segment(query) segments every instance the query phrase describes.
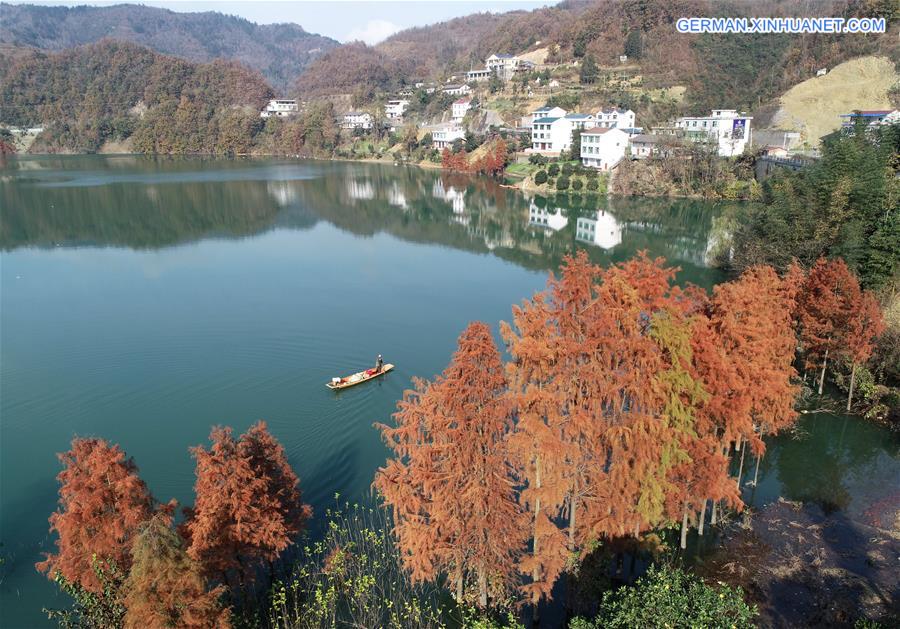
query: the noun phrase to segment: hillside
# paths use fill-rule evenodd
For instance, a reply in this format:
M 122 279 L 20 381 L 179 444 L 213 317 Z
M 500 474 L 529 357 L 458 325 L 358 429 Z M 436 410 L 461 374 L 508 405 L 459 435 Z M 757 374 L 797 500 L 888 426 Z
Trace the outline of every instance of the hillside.
M 838 65 L 830 70 L 826 76 L 811 78 L 796 85 L 781 96 L 779 109 L 772 120 L 772 127 L 800 130 L 805 141 L 814 147 L 820 138 L 836 130 L 840 125 L 840 115 L 858 109 L 886 109 L 892 107 L 888 91 L 900 81 L 900 77 L 893 63 L 885 57 L 862 57 Z
M 861 55 L 882 54 L 898 58 L 896 20 L 885 36 L 855 35 L 689 35 L 677 33 L 674 22 L 682 16 L 890 15 L 891 3 L 877 0 L 834 0 L 812 3 L 801 0 L 765 0 L 758 2 L 691 0 L 622 0 L 595 2 L 564 2 L 554 7 L 497 14 L 478 14 L 400 32 L 374 47 L 359 44 L 337 48 L 310 64 L 297 83 L 297 92 L 305 95 L 389 91 L 418 79 L 447 77 L 481 65 L 491 52 L 515 53 L 551 63 L 579 61 L 589 54 L 602 66 L 615 66 L 623 53 L 629 55 L 629 65 L 648 88 L 686 86 L 684 106 L 700 110 L 720 105 L 751 110 L 813 74 L 821 66 L 830 66 Z
M 307 32 L 296 24 L 259 25 L 240 18 L 215 12 L 185 13 L 137 5 L 124 4 L 104 7 L 61 7 L 1 4 L 0 9 L 0 45 L 25 46 L 50 51 L 59 51 L 109 38 L 139 44 L 158 52 L 197 62 L 208 62 L 218 58 L 236 60 L 262 73 L 276 90 L 281 91 L 293 84 L 306 66 L 320 55 L 340 45 L 336 40 Z
M 162 55 L 130 43 L 104 41 L 55 54 L 35 53 L 0 58 L 0 120 L 9 124 L 28 127 L 43 125 L 46 129 L 31 150 L 92 152 L 101 149 L 106 142 L 131 138 L 137 150 L 149 152 L 241 152 L 249 144 L 252 127 L 260 125 L 259 110 L 272 91 L 260 75 L 234 62 L 218 60 L 205 65 Z

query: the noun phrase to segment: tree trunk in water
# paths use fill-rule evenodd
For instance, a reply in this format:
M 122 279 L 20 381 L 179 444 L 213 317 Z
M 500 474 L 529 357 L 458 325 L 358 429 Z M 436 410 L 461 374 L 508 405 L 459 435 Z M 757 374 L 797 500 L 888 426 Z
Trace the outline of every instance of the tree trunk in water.
M 570 507 L 568 531 L 568 538 L 570 551 L 574 551 L 575 547 L 575 543 L 574 536 L 576 520 L 576 512 L 577 502 L 573 494 L 573 496 L 570 501 Z
M 540 497 L 535 499 L 533 535 L 533 556 L 537 557 L 539 548 L 538 547 L 537 525 L 538 517 L 540 510 Z M 534 601 L 532 609 L 532 622 L 535 627 L 539 622 L 539 601 Z M 540 458 L 536 458 L 536 473 L 535 482 L 536 488 L 540 489 L 541 485 L 541 479 Z M 540 571 L 538 566 L 536 565 L 532 572 L 533 583 L 537 583 L 540 579 Z
M 704 532 L 705 519 L 706 511 L 707 501 L 705 498 L 703 501 L 698 523 L 698 535 L 703 536 Z
M 854 362 L 852 367 L 850 384 L 846 409 L 848 413 L 851 411 L 852 400 L 855 382 L 856 363 Z
M 486 574 L 484 568 L 480 568 L 478 578 L 479 582 L 479 604 L 482 609 L 486 609 L 488 601 L 487 582 Z
M 463 598 L 463 578 L 462 569 L 460 568 L 456 578 L 456 589 L 455 596 L 457 603 L 462 604 Z
M 737 481 L 737 487 L 740 492 L 741 483 L 742 471 L 744 459 L 746 448 L 741 450 L 741 455 L 740 459 L 739 468 L 736 481 Z
M 822 369 L 819 382 L 818 392 L 819 396 L 823 394 L 824 381 L 826 369 L 829 350 L 827 348 L 826 350 L 823 361 Z
M 738 435 L 735 444 L 735 451 L 741 451 L 742 447 L 742 440 L 741 435 Z
M 711 525 L 714 526 L 717 524 L 717 501 L 712 501 L 711 508 Z
M 759 454 L 761 455 L 757 456 L 756 462 L 753 482 L 753 486 L 756 487 L 758 483 L 758 473 L 759 469 L 760 461 L 763 455 L 764 454 Z
M 686 502 L 683 508 L 683 517 L 682 522 L 681 533 L 680 546 L 682 550 L 685 550 L 687 545 L 687 539 L 688 517 L 688 510 Z

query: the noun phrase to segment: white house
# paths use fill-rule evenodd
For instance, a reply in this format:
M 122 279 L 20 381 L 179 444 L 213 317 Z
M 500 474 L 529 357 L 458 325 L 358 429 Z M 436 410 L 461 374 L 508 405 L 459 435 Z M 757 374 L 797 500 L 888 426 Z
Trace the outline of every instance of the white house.
M 623 130 L 635 128 L 635 113 L 631 110 L 625 110 L 617 108 L 603 108 L 596 113 L 597 127 L 604 128 L 618 128 Z
M 736 110 L 724 109 L 714 109 L 708 117 L 681 117 L 676 120 L 675 125 L 677 129 L 683 130 L 685 137 L 696 142 L 704 141 L 711 142 L 716 145 L 718 155 L 728 157 L 741 154 L 751 137 L 751 117 L 739 114 Z
M 471 70 L 466 73 L 466 78 L 467 82 L 481 82 L 488 81 L 494 73 L 494 71 L 489 69 L 483 69 L 479 70 Z
M 432 142 L 434 147 L 440 150 L 444 148 L 449 148 L 456 140 L 465 138 L 465 131 L 459 125 L 447 125 L 436 129 L 432 133 Z
M 410 104 L 410 100 L 400 99 L 393 100 L 387 100 L 385 107 L 385 114 L 388 119 L 398 119 L 403 117 L 405 111 Z
M 507 54 L 493 54 L 486 59 L 485 65 L 487 69 L 497 74 L 497 76 L 503 80 L 510 80 L 518 69 L 520 62 L 519 58 L 513 55 Z
M 560 107 L 553 107 L 545 106 L 531 112 L 532 123 L 538 118 L 551 117 L 557 118 L 566 116 L 568 112 Z
M 454 122 L 461 122 L 471 107 L 471 100 L 466 98 L 462 98 L 452 103 L 452 118 Z
M 467 95 L 471 92 L 471 88 L 465 84 L 460 85 L 456 84 L 446 85 L 447 86 L 442 87 L 442 92 L 445 94 L 461 96 Z
M 581 135 L 581 150 L 580 154 L 583 165 L 605 171 L 614 167 L 624 158 L 628 144 L 629 138 L 628 134 L 618 129 L 596 127 L 591 129 L 584 130 Z
M 344 114 L 342 121 L 341 128 L 348 129 L 371 129 L 373 125 L 372 115 L 367 112 L 355 111 L 351 111 Z
M 564 117 L 545 117 L 534 120 L 532 124 L 532 152 L 557 154 L 570 146 L 572 128 L 569 120 Z
M 649 134 L 638 134 L 630 138 L 631 154 L 632 159 L 640 160 L 650 157 L 659 153 L 659 145 L 662 139 L 658 136 Z
M 277 117 L 286 117 L 298 113 L 299 108 L 296 100 L 288 99 L 271 99 L 266 106 L 260 113 L 260 118 Z
M 569 123 L 571 130 L 578 129 L 585 129 L 595 127 L 595 117 L 591 114 L 572 113 L 570 114 L 566 114 L 564 117 Z
M 604 249 L 611 249 L 622 242 L 622 229 L 613 215 L 604 210 L 599 210 L 591 217 L 577 217 L 575 238 L 580 241 L 598 246 Z
M 568 219 L 559 208 L 551 209 L 539 208 L 532 199 L 529 208 L 529 224 L 535 226 L 555 231 L 559 231 L 568 225 Z

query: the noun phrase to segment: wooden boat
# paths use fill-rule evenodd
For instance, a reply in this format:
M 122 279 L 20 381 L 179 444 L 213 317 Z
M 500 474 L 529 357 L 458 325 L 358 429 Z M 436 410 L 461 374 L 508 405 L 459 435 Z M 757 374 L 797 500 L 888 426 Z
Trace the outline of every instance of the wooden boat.
M 394 365 L 386 362 L 382 367 L 381 371 L 377 372 L 372 368 L 341 378 L 333 378 L 331 382 L 326 383 L 327 387 L 333 390 L 337 390 L 347 388 L 372 380 L 381 376 L 393 369 Z

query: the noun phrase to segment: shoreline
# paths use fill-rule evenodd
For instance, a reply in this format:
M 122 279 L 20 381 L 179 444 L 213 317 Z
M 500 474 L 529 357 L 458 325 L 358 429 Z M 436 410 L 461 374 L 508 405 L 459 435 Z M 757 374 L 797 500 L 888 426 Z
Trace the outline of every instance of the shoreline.
M 246 158 L 263 158 L 305 160 L 328 162 L 364 163 L 416 167 L 424 170 L 454 172 L 445 168 L 439 163 L 425 161 L 415 162 L 408 161 L 398 162 L 392 159 L 364 158 L 321 157 L 274 153 L 239 153 L 230 155 L 210 153 L 152 153 L 130 152 L 86 152 L 60 151 L 58 152 L 37 152 L 15 153 L 10 156 L 15 157 L 98 156 L 111 157 L 185 157 L 223 159 Z M 728 200 L 700 195 L 671 194 L 661 195 L 639 194 L 619 194 L 612 191 L 613 171 L 610 171 L 605 193 L 585 191 L 563 190 L 558 191 L 529 183 L 529 177 L 523 177 L 504 171 L 501 177 L 507 181 L 496 180 L 506 189 L 514 188 L 523 193 L 535 194 L 550 198 L 558 194 L 577 195 L 581 197 L 596 196 L 663 199 L 680 199 L 703 200 L 713 202 L 724 202 Z M 473 173 L 460 173 L 472 176 L 479 176 Z M 751 202 L 743 199 L 737 202 Z

